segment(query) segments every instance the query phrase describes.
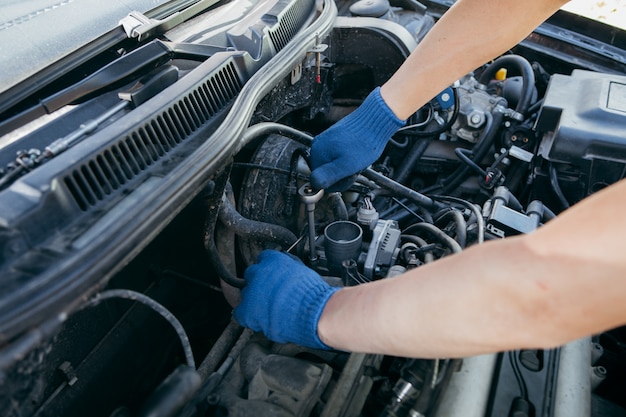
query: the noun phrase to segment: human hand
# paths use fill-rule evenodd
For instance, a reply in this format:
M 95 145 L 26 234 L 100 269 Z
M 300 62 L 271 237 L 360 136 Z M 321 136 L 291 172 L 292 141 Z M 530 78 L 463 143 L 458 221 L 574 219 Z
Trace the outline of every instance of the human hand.
M 265 250 L 259 255 L 258 263 L 247 268 L 243 275 L 248 283 L 242 291 L 242 302 L 234 311 L 234 317 L 242 325 L 256 331 L 262 331 L 269 339 L 281 343 L 291 342 L 304 346 L 321 349 L 330 349 L 318 338 L 317 325 L 323 310 L 328 300 L 339 288 L 331 287 L 314 271 L 305 266 L 302 262 L 286 254 L 272 250 Z
M 397 117 L 384 101 L 380 94 L 380 88 L 376 87 L 356 110 L 323 132 L 314 139 L 311 149 L 311 183 L 317 190 L 322 188 L 328 191 L 342 191 L 348 188 L 351 184 L 343 180 L 365 169 L 380 157 L 388 140 L 405 122 Z

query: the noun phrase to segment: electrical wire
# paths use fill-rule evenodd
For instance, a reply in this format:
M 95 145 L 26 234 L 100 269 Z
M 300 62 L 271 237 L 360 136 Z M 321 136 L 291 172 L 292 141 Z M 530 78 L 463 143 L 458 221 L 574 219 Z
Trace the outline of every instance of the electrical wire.
M 460 160 L 474 170 L 480 175 L 484 178 L 487 176 L 487 172 L 483 169 L 475 162 L 470 157 L 473 156 L 472 151 L 464 148 L 456 148 L 455 153 Z
M 83 305 L 81 309 L 95 306 L 108 299 L 117 298 L 125 299 L 138 302 L 150 308 L 162 316 L 173 328 L 176 332 L 181 342 L 187 364 L 190 368 L 195 369 L 195 363 L 189 339 L 182 325 L 176 317 L 166 308 L 153 299 L 144 294 L 134 291 L 126 289 L 114 289 L 101 292 L 97 294 Z
M 559 183 L 556 169 L 554 165 L 550 163 L 549 170 L 549 178 L 551 187 L 556 195 L 560 203 L 564 209 L 569 209 L 570 205 L 561 188 Z

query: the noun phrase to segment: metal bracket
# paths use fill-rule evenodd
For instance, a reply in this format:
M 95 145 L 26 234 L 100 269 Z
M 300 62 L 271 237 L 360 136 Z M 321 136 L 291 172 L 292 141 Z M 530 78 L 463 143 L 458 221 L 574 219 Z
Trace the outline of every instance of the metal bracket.
M 155 19 L 147 17 L 143 13 L 136 11 L 132 11 L 124 18 L 118 22 L 123 28 L 128 38 L 136 38 L 140 41 L 156 33 L 162 33 L 195 16 L 205 11 L 220 1 L 218 0 L 200 0 L 192 5 L 161 19 Z
M 122 26 L 128 38 L 137 38 L 141 40 L 143 36 L 142 35 L 148 32 L 153 28 L 159 25 L 160 21 L 149 18 L 142 13 L 137 11 L 132 11 L 124 18 L 119 21 L 119 25 Z

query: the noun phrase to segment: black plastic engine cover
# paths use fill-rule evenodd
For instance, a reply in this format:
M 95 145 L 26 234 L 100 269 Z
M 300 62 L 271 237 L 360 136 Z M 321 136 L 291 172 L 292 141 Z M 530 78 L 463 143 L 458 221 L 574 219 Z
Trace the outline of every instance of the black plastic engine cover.
M 626 76 L 603 74 L 580 70 L 574 70 L 570 76 L 557 74 L 551 78 L 536 125 L 537 130 L 545 134 L 539 148 L 539 155 L 552 163 L 573 165 L 580 169 L 587 195 L 624 177 L 624 169 L 626 165 Z

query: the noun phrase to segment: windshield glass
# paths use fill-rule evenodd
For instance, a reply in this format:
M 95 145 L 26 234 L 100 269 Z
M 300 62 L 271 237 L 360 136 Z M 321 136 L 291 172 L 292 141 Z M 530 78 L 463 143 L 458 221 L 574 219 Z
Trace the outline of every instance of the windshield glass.
M 118 26 L 118 22 L 132 11 L 146 12 L 169 1 L 169 0 L 3 0 L 0 5 L 0 57 L 3 69 L 0 73 L 0 93 L 92 40 Z

